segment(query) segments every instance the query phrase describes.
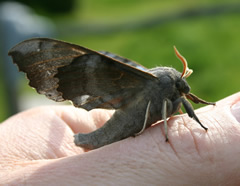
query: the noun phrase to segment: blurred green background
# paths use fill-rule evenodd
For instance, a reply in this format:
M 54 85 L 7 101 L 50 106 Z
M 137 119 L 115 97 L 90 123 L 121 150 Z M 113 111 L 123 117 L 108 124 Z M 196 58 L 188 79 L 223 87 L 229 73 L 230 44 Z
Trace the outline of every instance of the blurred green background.
M 193 93 L 206 100 L 211 101 L 216 101 L 239 91 L 240 50 L 240 5 L 239 1 L 229 0 L 205 0 L 201 1 L 185 0 L 163 0 L 159 1 L 155 0 L 113 0 L 88 0 L 64 1 L 59 0 L 57 1 L 48 1 L 51 4 L 35 3 L 39 1 L 25 1 L 26 4 L 33 9 L 39 15 L 44 16 L 51 20 L 55 26 L 56 32 L 53 37 L 58 39 L 77 44 L 96 50 L 106 50 L 136 61 L 149 68 L 160 66 L 171 66 L 182 72 L 182 65 L 176 57 L 173 50 L 173 45 L 176 45 L 181 54 L 188 60 L 189 68 L 193 69 L 194 73 L 188 78 Z M 11 115 L 9 108 L 9 102 L 6 96 L 3 68 L 1 64 L 0 95 L 0 121 L 2 121 Z M 36 95 L 35 99 L 45 97 L 37 93 L 27 86 L 27 80 L 21 76 L 17 79 L 20 84 L 19 89 L 16 93 L 16 97 L 20 99 L 21 96 L 32 94 Z M 19 105 L 31 101 L 26 97 Z M 63 5 L 57 8 L 56 4 Z M 194 105 L 194 108 L 201 106 Z

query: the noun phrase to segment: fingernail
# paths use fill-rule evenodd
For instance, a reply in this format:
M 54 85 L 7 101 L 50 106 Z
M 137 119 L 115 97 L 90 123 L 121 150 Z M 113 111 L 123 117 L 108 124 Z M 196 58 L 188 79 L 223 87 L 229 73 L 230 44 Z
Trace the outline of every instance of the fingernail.
M 240 101 L 238 101 L 238 102 L 233 105 L 232 104 L 231 111 L 233 115 L 240 124 Z

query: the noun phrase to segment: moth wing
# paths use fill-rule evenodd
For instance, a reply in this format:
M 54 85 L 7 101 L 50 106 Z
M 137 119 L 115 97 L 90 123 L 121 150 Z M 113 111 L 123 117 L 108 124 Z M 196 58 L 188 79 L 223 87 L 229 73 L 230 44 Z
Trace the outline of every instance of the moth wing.
M 111 53 L 107 51 L 99 51 L 99 53 L 100 53 L 114 59 L 118 61 L 122 61 L 120 62 L 125 63 L 134 67 L 138 69 L 143 71 L 148 72 L 148 69 L 140 64 L 139 64 L 136 62 L 121 56 Z
M 55 101 L 64 101 L 62 93 L 57 91 L 58 83 L 58 79 L 53 77 L 57 74 L 57 70 L 59 67 L 69 65 L 73 60 L 75 58 L 88 52 L 85 48 L 67 43 L 51 39 L 45 38 L 37 38 L 35 39 L 26 40 L 18 44 L 11 49 L 8 54 L 12 57 L 14 63 L 16 63 L 20 71 L 25 72 L 29 80 L 30 80 L 29 85 L 35 88 L 38 93 L 46 95 L 49 98 Z
M 129 101 L 137 92 L 142 90 L 145 86 L 147 81 L 155 79 L 156 77 L 150 73 L 142 71 L 131 66 L 92 50 L 76 45 L 56 40 L 45 38 L 37 38 L 24 41 L 14 47 L 9 51 L 9 55 L 12 56 L 13 60 L 18 66 L 19 70 L 25 72 L 29 80 L 30 80 L 29 85 L 36 88 L 37 92 L 44 95 L 53 100 L 58 101 L 71 100 L 75 106 L 84 108 L 88 110 L 95 108 L 120 108 Z
M 156 77 L 151 74 L 137 69 L 133 67 L 115 60 L 104 55 L 100 55 L 98 52 L 94 54 L 86 54 L 74 59 L 72 63 L 67 66 L 61 67 L 58 70 L 58 72 L 55 77 L 57 77 L 59 86 L 57 90 L 63 94 L 63 98 L 72 101 L 76 107 L 81 107 L 90 110 L 94 108 L 111 108 L 118 109 L 132 101 L 137 94 L 147 87 L 145 86 L 149 81 L 156 80 Z

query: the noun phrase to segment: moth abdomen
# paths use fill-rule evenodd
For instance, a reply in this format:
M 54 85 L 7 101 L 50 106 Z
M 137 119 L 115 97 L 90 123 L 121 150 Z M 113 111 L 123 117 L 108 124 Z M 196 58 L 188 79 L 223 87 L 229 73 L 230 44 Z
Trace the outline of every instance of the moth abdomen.
M 133 136 L 142 130 L 145 118 L 145 113 L 147 104 L 143 104 L 146 102 L 147 101 L 142 101 L 143 105 L 142 103 L 141 106 L 139 102 L 135 102 L 131 103 L 122 109 L 117 110 L 109 120 L 100 128 L 90 133 L 86 134 L 79 133 L 74 136 L 75 140 L 74 141 L 76 145 L 84 148 L 91 149 L 95 149 L 115 142 L 119 141 L 128 137 Z M 149 126 L 149 122 L 148 121 L 147 126 Z

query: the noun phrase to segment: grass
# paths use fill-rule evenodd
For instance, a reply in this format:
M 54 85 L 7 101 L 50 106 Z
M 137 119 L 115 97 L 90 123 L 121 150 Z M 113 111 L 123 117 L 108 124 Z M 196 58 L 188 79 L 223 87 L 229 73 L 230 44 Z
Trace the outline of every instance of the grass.
M 171 66 L 182 72 L 182 65 L 175 56 L 172 45 L 176 45 L 178 49 L 185 57 L 188 61 L 189 67 L 195 71 L 187 80 L 192 88 L 192 92 L 200 97 L 209 101 L 216 101 L 234 93 L 239 91 L 239 83 L 240 55 L 239 51 L 240 35 L 240 29 L 239 14 L 223 14 L 225 15 L 198 17 L 187 19 L 182 19 L 162 25 L 157 25 L 150 28 L 147 27 L 133 30 L 115 32 L 104 34 L 80 34 L 78 35 L 70 33 L 58 36 L 60 39 L 71 42 L 96 50 L 106 50 L 120 55 L 136 61 L 149 68 L 157 66 Z M 214 0 L 208 1 L 190 1 L 186 0 L 180 1 L 174 0 L 170 1 L 166 0 L 162 1 L 151 0 L 147 1 L 139 0 L 138 1 L 118 0 L 114 1 L 108 0 L 99 1 L 95 0 L 82 0 L 76 7 L 75 11 L 71 15 L 55 17 L 55 22 L 63 24 L 67 21 L 76 24 L 92 24 L 111 23 L 118 24 L 128 21 L 143 20 L 154 15 L 165 15 L 166 13 L 173 12 L 183 9 L 224 3 L 237 2 L 235 1 L 218 1 Z M 6 103 L 0 105 L 1 112 L 6 107 Z M 4 119 L 0 114 L 0 121 Z M 194 105 L 195 108 L 199 106 Z
M 6 97 L 4 89 L 4 84 L 2 71 L 1 70 L 0 79 L 0 104 L 1 102 L 0 107 L 0 122 L 8 116 L 8 110 L 7 112 L 8 108 L 7 110 L 8 103 L 6 101 L 5 97 Z M 2 67 L 1 65 L 0 67 Z

